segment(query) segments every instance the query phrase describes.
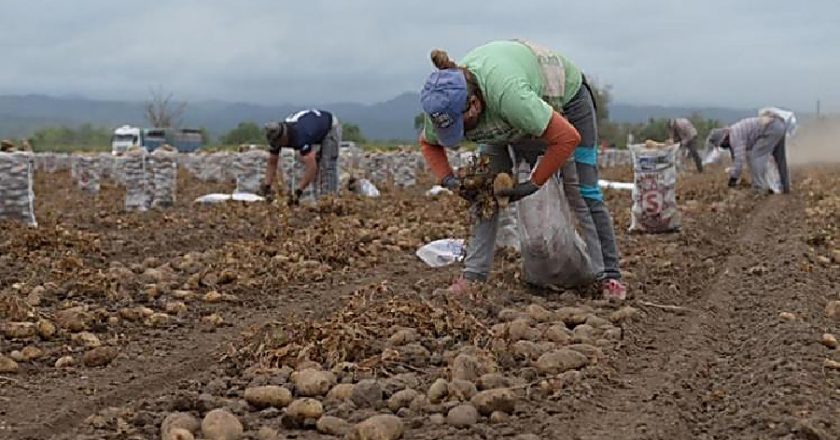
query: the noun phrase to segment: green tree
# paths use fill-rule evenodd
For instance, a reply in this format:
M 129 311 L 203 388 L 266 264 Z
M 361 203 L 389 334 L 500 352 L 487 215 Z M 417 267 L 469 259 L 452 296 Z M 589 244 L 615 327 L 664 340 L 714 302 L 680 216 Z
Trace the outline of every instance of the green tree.
M 599 125 L 607 123 L 609 120 L 609 105 L 612 99 L 612 86 L 608 84 L 603 86 L 599 86 L 594 82 L 590 84 L 590 86 L 592 92 L 597 114 L 597 122 Z
M 88 150 L 92 149 L 103 150 L 110 148 L 110 140 L 112 131 L 108 128 L 102 127 L 96 127 L 90 124 L 84 124 L 75 129 L 64 126 L 58 127 L 48 127 L 40 129 L 33 133 L 30 138 L 34 149 L 37 151 L 52 151 L 73 149 Z
M 240 122 L 237 127 L 227 133 L 220 138 L 221 143 L 227 145 L 256 144 L 260 144 L 265 143 L 265 137 L 263 131 L 256 123 L 250 122 Z
M 212 136 L 209 131 L 206 127 L 202 127 L 198 130 L 200 130 L 202 138 L 202 142 L 205 146 L 211 144 L 212 140 L 213 140 Z
M 366 143 L 367 141 L 358 125 L 350 123 L 342 123 L 342 140 L 355 142 L 361 144 Z

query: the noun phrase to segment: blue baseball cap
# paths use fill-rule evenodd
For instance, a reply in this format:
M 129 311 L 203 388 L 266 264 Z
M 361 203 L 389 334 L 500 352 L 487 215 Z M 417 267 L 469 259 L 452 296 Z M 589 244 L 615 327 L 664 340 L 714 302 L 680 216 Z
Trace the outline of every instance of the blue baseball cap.
M 456 148 L 464 136 L 464 124 L 463 113 L 467 106 L 467 100 L 468 96 L 466 79 L 461 69 L 446 69 L 433 72 L 428 78 L 421 92 L 421 105 L 425 113 L 429 115 L 435 129 L 439 144 L 448 148 Z

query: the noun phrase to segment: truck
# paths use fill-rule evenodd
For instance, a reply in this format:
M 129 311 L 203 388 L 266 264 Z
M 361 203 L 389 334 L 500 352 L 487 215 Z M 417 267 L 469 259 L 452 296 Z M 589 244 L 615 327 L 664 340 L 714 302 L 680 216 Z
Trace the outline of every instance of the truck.
M 143 145 L 142 140 L 142 132 L 140 128 L 127 125 L 123 125 L 123 126 L 116 128 L 111 138 L 112 154 L 115 155 L 120 155 L 124 153 L 131 147 Z
M 170 145 L 180 152 L 193 152 L 199 150 L 203 145 L 203 136 L 200 130 L 192 129 L 152 128 L 141 128 L 124 125 L 115 130 L 112 139 L 112 154 L 117 155 L 122 154 L 133 146 L 141 146 L 151 152 L 165 144 Z

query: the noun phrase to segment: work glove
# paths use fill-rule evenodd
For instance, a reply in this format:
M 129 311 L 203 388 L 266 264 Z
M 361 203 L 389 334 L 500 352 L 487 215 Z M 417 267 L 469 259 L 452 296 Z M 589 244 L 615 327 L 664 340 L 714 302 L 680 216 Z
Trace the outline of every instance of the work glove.
M 450 174 L 443 178 L 441 182 L 441 186 L 452 191 L 456 191 L 460 188 L 461 184 L 460 179 L 451 174 Z
M 510 198 L 510 202 L 515 202 L 534 193 L 539 190 L 539 187 L 530 180 L 518 184 L 512 188 L 499 190 L 496 194 L 497 196 L 508 197 Z
M 271 185 L 263 183 L 258 190 L 257 195 L 264 197 L 267 202 L 272 202 L 274 198 L 274 194 L 272 190 Z
M 729 188 L 733 188 L 737 187 L 738 181 L 738 179 L 734 177 L 730 177 L 728 182 L 728 186 Z
M 302 195 L 303 191 L 300 189 L 296 189 L 293 193 L 288 196 L 287 203 L 288 206 L 295 206 L 299 205 L 300 199 Z

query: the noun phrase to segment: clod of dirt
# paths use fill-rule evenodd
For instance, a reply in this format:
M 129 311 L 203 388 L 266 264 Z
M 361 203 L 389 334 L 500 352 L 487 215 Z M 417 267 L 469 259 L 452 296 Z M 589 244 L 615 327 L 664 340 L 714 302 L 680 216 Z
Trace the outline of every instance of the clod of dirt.
M 252 387 L 246 389 L 243 396 L 246 402 L 257 408 L 261 409 L 269 407 L 282 408 L 287 406 L 292 400 L 292 393 L 286 388 L 274 385 L 267 385 L 265 386 Z
M 278 431 L 272 428 L 268 427 L 261 427 L 256 434 L 257 440 L 280 440 L 279 433 Z
M 481 375 L 494 372 L 498 369 L 493 360 L 486 356 L 478 356 L 462 353 L 455 357 L 452 362 L 450 369 L 451 379 L 460 379 L 475 382 Z
M 510 419 L 510 415 L 504 412 L 500 411 L 494 411 L 489 417 L 490 423 L 495 424 L 507 423 Z
M 145 320 L 145 325 L 155 328 L 160 328 L 165 326 L 169 324 L 171 319 L 170 315 L 164 313 L 158 312 L 154 313 Z
M 530 360 L 534 359 L 541 355 L 540 348 L 534 342 L 526 340 L 521 340 L 516 342 L 511 346 L 511 350 L 513 354 L 518 358 L 516 359 Z
M 59 369 L 68 368 L 74 366 L 76 362 L 74 358 L 71 356 L 67 355 L 59 358 L 54 365 L 56 369 L 57 368 Z
M 614 312 L 610 316 L 609 320 L 616 324 L 621 323 L 627 321 L 632 321 L 637 317 L 639 313 L 638 309 L 629 306 L 625 306 Z
M 508 338 L 512 343 L 520 340 L 536 340 L 539 336 L 539 332 L 531 326 L 529 319 L 524 319 L 520 318 L 515 320 L 508 325 L 507 330 Z
M 498 173 L 493 182 L 493 191 L 495 195 L 501 190 L 513 188 L 515 184 L 514 180 L 509 174 L 505 173 Z M 506 196 L 499 196 L 497 195 L 495 197 L 499 207 L 503 209 L 509 206 L 510 198 Z
M 323 416 L 316 422 L 316 430 L 322 434 L 334 436 L 344 436 L 350 429 L 350 424 L 343 419 L 337 417 L 327 416 Z
M 188 309 L 185 303 L 180 301 L 172 301 L 166 303 L 164 309 L 166 313 L 174 315 L 180 315 L 186 313 Z
M 223 301 L 223 295 L 218 292 L 214 290 L 212 290 L 205 294 L 202 300 L 207 303 L 219 303 Z
M 0 374 L 9 374 L 18 373 L 19 369 L 18 363 L 11 358 L 6 356 L 0 356 Z
M 827 333 L 822 335 L 821 342 L 823 345 L 831 349 L 835 349 L 839 346 L 837 338 L 833 335 Z
M 350 399 L 358 408 L 372 408 L 377 409 L 381 407 L 383 403 L 383 390 L 381 386 L 376 380 L 367 379 L 359 382 L 354 386 Z
M 26 339 L 34 337 L 37 333 L 37 329 L 35 324 L 27 322 L 7 322 L 2 325 L 2 332 L 7 338 L 14 339 Z
M 326 395 L 326 400 L 330 401 L 341 402 L 349 399 L 353 392 L 354 384 L 338 384 L 333 387 Z
M 325 395 L 336 382 L 336 378 L 333 373 L 309 368 L 300 371 L 293 372 L 290 378 L 292 383 L 294 384 L 299 395 L 306 397 L 315 397 Z
M 79 306 L 59 311 L 55 315 L 55 320 L 58 326 L 61 328 L 71 332 L 81 332 L 89 329 L 91 322 L 95 319 L 91 313 L 85 311 L 83 307 Z
M 495 389 L 482 391 L 472 397 L 471 402 L 482 415 L 488 416 L 497 410 L 508 414 L 513 413 L 516 401 L 516 397 L 512 390 L 505 388 Z
M 478 391 L 476 386 L 473 382 L 459 379 L 453 379 L 448 385 L 448 398 L 460 401 L 469 401 Z
M 27 362 L 41 358 L 44 354 L 42 350 L 34 346 L 29 346 L 22 348 L 21 353 L 23 360 Z
M 40 319 L 37 324 L 38 332 L 41 338 L 48 340 L 52 338 L 55 334 L 57 330 L 55 325 L 48 320 L 44 319 Z
M 87 348 L 94 348 L 99 347 L 102 345 L 100 340 L 95 334 L 85 331 L 78 333 L 71 336 L 71 340 L 76 343 L 83 345 Z
M 244 431 L 243 426 L 237 417 L 226 409 L 216 409 L 209 412 L 204 418 L 201 424 L 201 429 L 203 436 L 206 440 L 237 440 L 241 438 Z
M 421 394 L 416 391 L 409 388 L 397 392 L 392 395 L 388 400 L 387 405 L 390 410 L 395 413 L 402 408 L 410 407 L 411 403 Z
M 840 301 L 830 301 L 827 305 L 825 311 L 827 317 L 834 320 L 840 321 Z
M 446 420 L 448 424 L 457 428 L 467 428 L 477 423 L 479 414 L 476 408 L 470 404 L 461 404 L 449 410 Z
M 534 434 L 520 434 L 513 439 L 516 440 L 542 440 L 540 437 Z
M 797 316 L 792 313 L 788 312 L 782 312 L 780 313 L 779 314 L 779 319 L 783 320 L 784 321 L 795 321 Z
M 431 385 L 427 393 L 427 396 L 430 402 L 434 404 L 440 403 L 447 395 L 448 391 L 448 384 L 445 379 L 439 378 Z
M 551 321 L 555 319 L 554 314 L 547 310 L 543 307 L 537 304 L 530 304 L 526 309 L 526 311 L 530 317 L 532 319 L 537 322 L 547 322 Z
M 396 440 L 402 437 L 404 432 L 404 427 L 400 418 L 392 415 L 378 415 L 369 418 L 362 422 L 355 425 L 347 436 L 347 440 Z
M 320 401 L 310 398 L 305 398 L 296 400 L 290 403 L 286 409 L 285 414 L 281 420 L 284 426 L 290 429 L 300 429 L 306 420 L 318 420 L 323 414 L 324 410 Z
M 481 376 L 477 382 L 478 389 L 483 391 L 486 390 L 502 388 L 506 388 L 510 386 L 510 384 L 507 378 L 501 374 L 497 373 L 489 373 Z
M 603 336 L 606 340 L 615 342 L 621 340 L 623 335 L 621 328 L 613 327 L 605 331 Z
M 90 350 L 85 353 L 82 360 L 84 365 L 88 367 L 98 367 L 108 365 L 115 359 L 118 354 L 118 350 L 113 347 L 98 347 Z
M 550 352 L 540 356 L 535 365 L 540 372 L 544 374 L 551 375 L 559 374 L 571 370 L 581 368 L 589 364 L 589 359 L 584 355 L 576 351 L 564 348 Z
M 389 338 L 389 343 L 393 346 L 398 347 L 417 342 L 419 338 L 419 335 L 416 329 L 412 328 L 406 328 L 404 329 L 400 329 Z
M 169 414 L 165 417 L 161 425 L 161 438 L 165 440 L 173 438 L 174 430 L 184 430 L 191 434 L 197 432 L 201 427 L 201 422 L 189 413 L 179 412 Z
M 542 382 L 540 386 L 547 392 L 554 394 L 561 392 L 569 386 L 578 383 L 582 377 L 582 372 L 575 370 L 571 370 Z

